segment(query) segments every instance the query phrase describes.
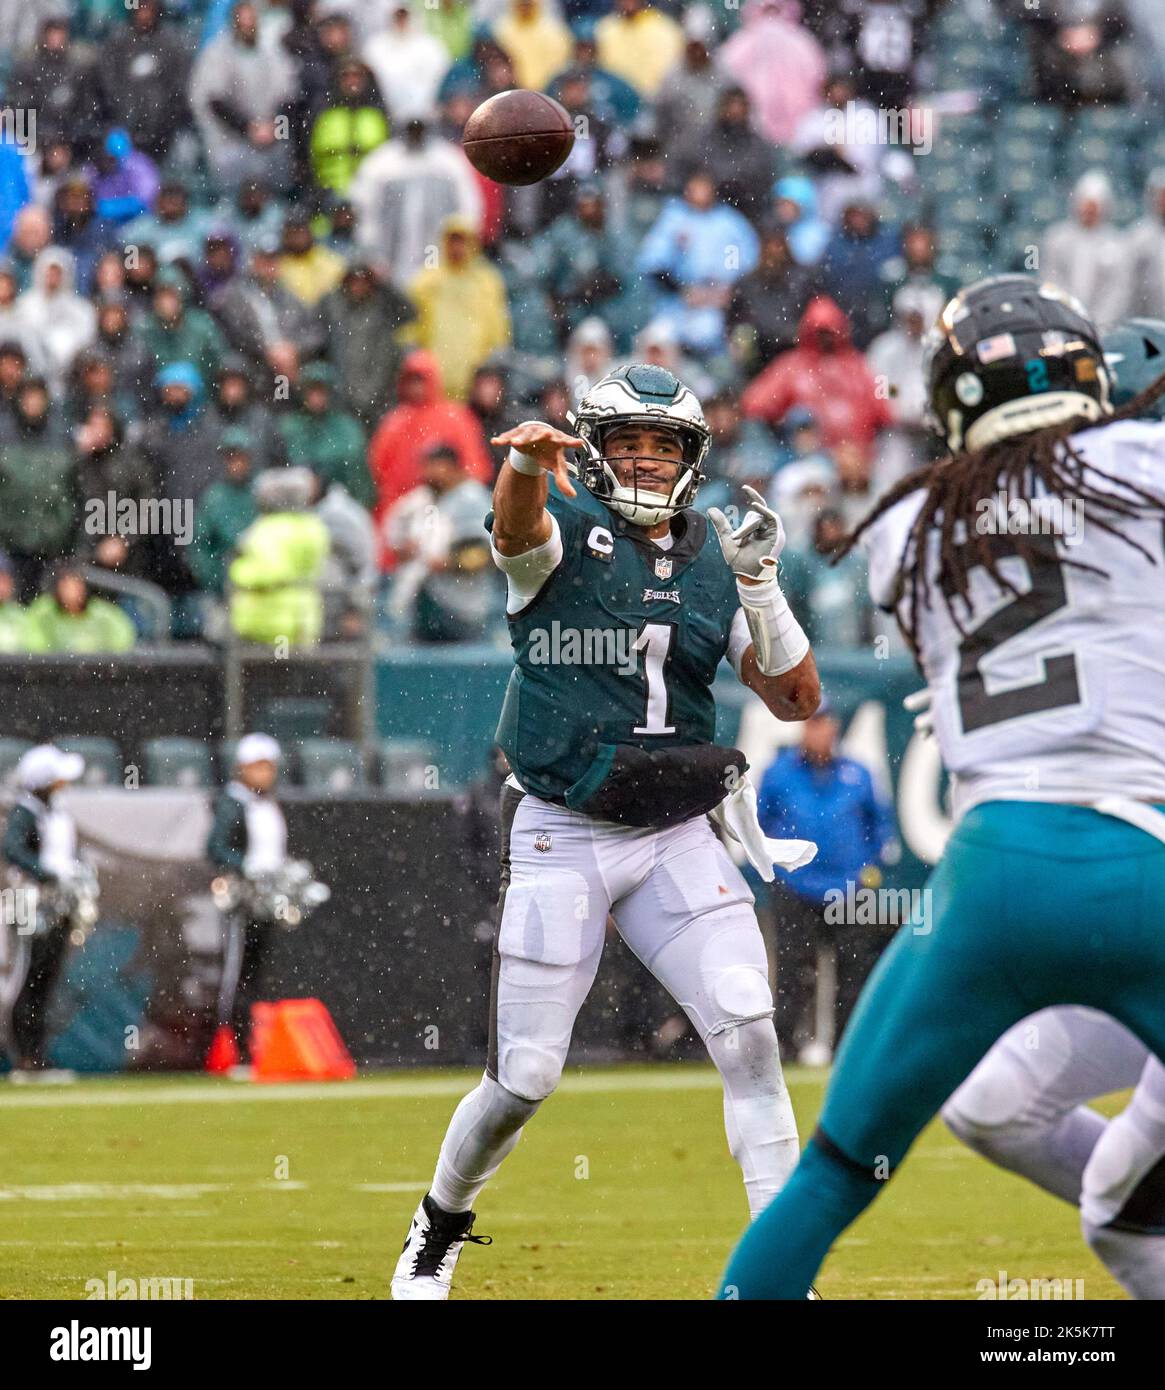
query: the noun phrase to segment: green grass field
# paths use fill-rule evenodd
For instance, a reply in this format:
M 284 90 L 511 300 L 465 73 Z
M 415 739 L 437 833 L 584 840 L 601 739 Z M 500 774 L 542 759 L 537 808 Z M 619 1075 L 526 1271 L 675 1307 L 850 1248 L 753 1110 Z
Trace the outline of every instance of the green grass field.
M 0 1087 L 0 1297 L 83 1299 L 90 1279 L 192 1278 L 195 1298 L 382 1299 L 410 1214 L 426 1186 L 449 1112 L 475 1078 L 470 1073 L 377 1073 L 348 1084 L 264 1087 L 199 1078 L 88 1080 L 69 1087 Z M 719 1083 L 709 1067 L 658 1066 L 570 1071 L 480 1203 L 477 1230 L 495 1237 L 490 1248 L 468 1247 L 459 1266 L 456 1298 L 707 1299 L 746 1217 L 742 1188 L 723 1136 Z M 818 1283 L 825 1298 L 973 1298 L 980 1279 L 1084 1279 L 1087 1298 L 1118 1297 L 1120 1290 L 1082 1244 L 1074 1211 L 968 1153 L 937 1123 L 926 1133 L 883 1199 L 840 1241 Z M 793 1068 L 789 1079 L 803 1135 L 809 1132 L 823 1093 L 822 1074 Z

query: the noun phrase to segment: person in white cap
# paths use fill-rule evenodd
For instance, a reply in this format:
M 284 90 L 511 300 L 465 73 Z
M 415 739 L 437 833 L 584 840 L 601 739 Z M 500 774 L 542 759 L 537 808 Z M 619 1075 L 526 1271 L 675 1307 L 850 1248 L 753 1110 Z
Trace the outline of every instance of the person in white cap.
M 274 795 L 282 754 L 278 741 L 264 733 L 250 733 L 239 740 L 234 757 L 234 775 L 216 802 L 212 827 L 208 840 L 207 855 L 218 872 L 249 877 L 279 869 L 287 859 L 287 830 L 283 813 Z M 241 1063 L 249 1060 L 249 1010 L 257 997 L 274 923 L 254 920 L 245 911 L 236 910 L 226 915 L 223 971 L 219 997 L 219 1024 L 231 1027 Z
M 50 743 L 28 749 L 18 762 L 14 776 L 20 793 L 8 817 L 1 855 L 30 885 L 54 886 L 67 884 L 78 870 L 76 825 L 71 815 L 55 803 L 56 793 L 82 776 L 85 764 L 81 755 L 66 752 Z M 15 925 L 15 963 L 9 986 L 10 998 L 14 992 L 10 1025 L 10 1044 L 18 1070 L 43 1070 L 46 1066 L 46 1025 L 49 1000 L 65 959 L 71 923 L 67 914 L 47 911 L 38 903 L 35 932 L 25 924 Z

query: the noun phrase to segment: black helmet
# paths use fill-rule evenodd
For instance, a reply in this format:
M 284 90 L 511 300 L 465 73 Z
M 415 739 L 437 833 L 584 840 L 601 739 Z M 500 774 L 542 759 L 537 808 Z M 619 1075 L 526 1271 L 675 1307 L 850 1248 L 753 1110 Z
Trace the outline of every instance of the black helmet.
M 1111 412 L 1109 376 L 1097 330 L 1084 307 L 1074 297 L 1031 276 L 1016 274 L 990 277 L 961 290 L 945 307 L 928 339 L 924 368 L 927 380 L 930 423 L 952 451 L 978 448 L 1079 417 L 1094 421 Z

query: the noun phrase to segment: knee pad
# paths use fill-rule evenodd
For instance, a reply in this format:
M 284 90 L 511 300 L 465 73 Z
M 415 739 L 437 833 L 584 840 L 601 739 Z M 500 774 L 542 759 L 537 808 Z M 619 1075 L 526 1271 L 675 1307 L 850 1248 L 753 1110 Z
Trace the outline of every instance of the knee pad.
M 557 1054 L 528 1043 L 518 1042 L 507 1047 L 498 1059 L 498 1083 L 506 1090 L 523 1101 L 537 1103 L 547 1098 L 556 1088 L 561 1076 L 563 1061 Z
M 773 999 L 766 974 L 758 965 L 741 964 L 722 968 L 716 972 L 709 991 L 715 1012 L 708 1034 L 713 1035 L 755 1020 L 771 1018 L 774 1011 Z

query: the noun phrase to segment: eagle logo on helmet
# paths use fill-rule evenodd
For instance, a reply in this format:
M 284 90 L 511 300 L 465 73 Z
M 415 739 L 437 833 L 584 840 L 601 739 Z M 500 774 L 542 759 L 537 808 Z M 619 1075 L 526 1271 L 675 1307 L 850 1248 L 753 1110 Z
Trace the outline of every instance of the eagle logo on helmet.
M 571 423 L 577 435 L 587 443 L 580 470 L 583 483 L 601 502 L 636 526 L 652 527 L 692 505 L 705 475 L 702 468 L 712 438 L 697 397 L 671 372 L 659 366 L 635 364 L 616 369 L 596 383 L 582 399 Z M 674 432 L 682 450 L 682 461 L 677 478 L 667 494 L 640 485 L 636 478 L 630 485 L 621 483 L 611 464 L 606 442 L 612 431 L 631 423 Z

